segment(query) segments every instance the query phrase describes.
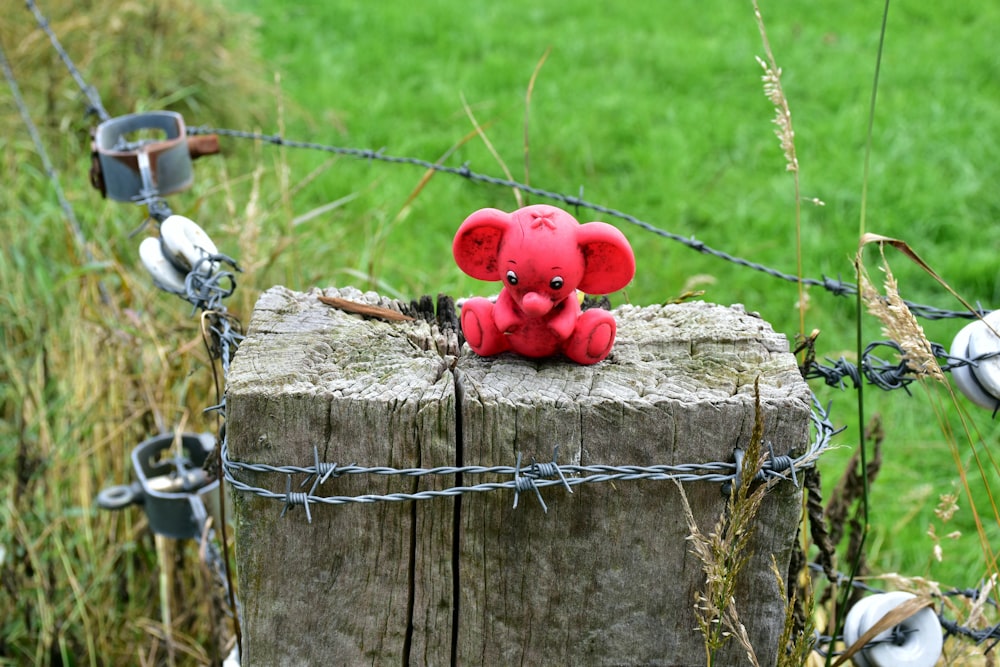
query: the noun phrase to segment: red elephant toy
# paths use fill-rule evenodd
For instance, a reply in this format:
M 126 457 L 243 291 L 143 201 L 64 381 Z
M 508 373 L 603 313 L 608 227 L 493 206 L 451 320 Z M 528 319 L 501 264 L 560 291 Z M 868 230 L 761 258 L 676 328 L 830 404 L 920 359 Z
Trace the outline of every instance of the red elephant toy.
M 467 300 L 461 308 L 461 328 L 473 351 L 482 356 L 491 356 L 510 350 L 527 357 L 545 357 L 562 353 L 579 364 L 593 364 L 607 358 L 616 336 L 616 322 L 611 312 L 595 308 L 582 312 L 576 290 L 589 294 L 606 294 L 627 286 L 635 272 L 634 254 L 625 236 L 617 228 L 602 222 L 580 223 L 567 212 L 549 205 L 532 205 L 508 213 L 489 208 L 474 212 L 460 225 L 453 243 L 453 253 L 458 266 L 469 275 L 480 280 L 503 281 L 503 287 L 495 303 L 479 296 Z

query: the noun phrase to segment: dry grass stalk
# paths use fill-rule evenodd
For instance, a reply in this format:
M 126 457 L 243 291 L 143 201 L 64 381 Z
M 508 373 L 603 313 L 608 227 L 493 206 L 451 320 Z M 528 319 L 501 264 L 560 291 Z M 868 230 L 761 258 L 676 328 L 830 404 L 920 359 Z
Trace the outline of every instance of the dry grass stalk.
M 964 625 L 971 627 L 983 627 L 991 622 L 986 616 L 987 604 L 993 591 L 997 585 L 998 578 L 996 574 L 990 576 L 982 587 L 979 595 L 972 602 Z
M 948 523 L 959 510 L 958 499 L 958 493 L 944 493 L 939 496 L 939 503 L 934 511 L 935 516 L 944 524 Z M 944 557 L 944 550 L 941 543 L 941 537 L 937 535 L 937 530 L 934 523 L 930 522 L 927 529 L 927 534 L 933 543 L 932 553 L 934 558 L 937 562 L 942 562 Z M 959 539 L 962 535 L 961 530 L 955 530 L 947 533 L 943 537 L 954 540 Z
M 755 57 L 764 72 L 762 78 L 765 95 L 775 108 L 775 116 L 772 122 L 776 125 L 775 133 L 779 140 L 786 162 L 786 170 L 798 173 L 799 168 L 794 141 L 795 134 L 792 124 L 790 108 L 782 87 L 781 80 L 782 70 L 777 64 L 768 39 L 762 15 L 758 3 L 754 0 L 753 5 L 757 24 L 765 51 L 766 59 Z
M 741 485 L 732 488 L 725 513 L 721 516 L 708 536 L 699 529 L 682 485 L 677 483 L 682 507 L 689 530 L 690 551 L 700 560 L 705 576 L 705 588 L 695 595 L 695 610 L 699 629 L 705 639 L 706 663 L 709 667 L 716 664 L 716 653 L 734 637 L 744 650 L 751 665 L 758 666 L 759 662 L 746 629 L 739 617 L 736 600 L 737 581 L 750 555 L 750 544 L 755 525 L 755 520 L 768 487 L 765 483 L 752 489 L 754 478 L 762 465 L 763 421 L 758 390 L 755 382 L 755 423 L 750 441 L 745 450 Z
M 753 0 L 754 13 L 766 59 L 756 58 L 764 72 L 762 76 L 764 92 L 776 111 L 772 122 L 776 125 L 775 133 L 779 140 L 786 161 L 786 170 L 793 173 L 795 205 L 795 244 L 798 281 L 798 300 L 796 305 L 799 312 L 799 335 L 805 338 L 805 315 L 808 303 L 803 277 L 801 208 L 801 188 L 799 176 L 799 165 L 794 141 L 795 137 L 789 104 L 781 83 L 782 70 L 778 65 L 769 41 L 763 17 L 757 0 Z
M 695 594 L 695 608 L 699 631 L 703 634 L 706 653 L 706 665 L 714 666 L 716 654 L 733 636 L 742 644 L 752 665 L 759 665 L 743 624 L 740 620 L 736 607 L 735 591 L 737 574 L 747 562 L 747 555 L 742 547 L 752 531 L 745 529 L 741 532 L 723 516 L 719 520 L 711 533 L 707 535 L 701 532 L 696 522 L 682 485 L 677 482 L 681 503 L 689 529 L 690 551 L 700 560 L 705 576 L 705 589 Z
M 505 176 L 509 181 L 514 181 L 513 176 L 506 163 L 496 149 L 494 145 L 485 132 L 486 126 L 481 125 L 476 118 L 472 109 L 465 98 L 463 93 L 462 98 L 463 109 L 475 129 L 475 133 L 480 137 L 484 144 L 503 172 Z M 513 193 L 517 206 L 520 207 L 524 206 L 524 202 L 522 192 L 518 189 L 514 188 Z M 528 151 L 526 142 L 525 147 L 525 159 L 527 164 L 527 157 Z M 525 131 L 527 143 L 527 119 Z M 492 124 L 491 120 L 487 125 Z
M 524 128 L 523 133 L 523 143 L 524 165 L 525 183 L 530 185 L 530 113 L 532 96 L 538 76 L 551 51 L 551 47 L 548 47 L 536 64 L 535 68 L 529 80 L 525 96 Z M 522 206 L 520 191 L 516 191 L 518 206 Z
M 813 639 L 814 627 L 811 616 L 807 615 L 805 619 L 807 625 L 796 632 L 795 608 L 798 602 L 795 590 L 789 596 L 785 581 L 772 554 L 772 571 L 778 584 L 780 595 L 787 600 L 785 615 L 785 619 L 779 641 L 778 667 L 799 667 L 806 664 L 813 652 Z M 806 583 L 802 589 L 804 593 L 803 608 L 812 609 L 814 602 L 808 573 L 806 571 L 804 579 Z
M 857 260 L 860 278 L 859 291 L 869 313 L 879 319 L 883 326 L 883 335 L 899 344 L 903 351 L 902 360 L 919 377 L 929 377 L 944 383 L 944 375 L 934 355 L 929 342 L 921 326 L 900 295 L 897 282 L 884 256 L 884 246 L 880 245 L 882 260 L 881 270 L 885 273 L 884 287 L 886 296 L 881 295 L 874 286 L 862 262 L 863 247 L 859 250 Z
M 775 116 L 772 122 L 776 125 L 775 134 L 779 139 L 780 145 L 786 160 L 786 171 L 797 172 L 799 168 L 794 141 L 794 131 L 791 120 L 791 112 L 781 86 L 781 68 L 776 66 L 772 60 L 770 64 L 759 57 L 755 58 L 764 71 L 762 78 L 765 95 L 775 108 Z

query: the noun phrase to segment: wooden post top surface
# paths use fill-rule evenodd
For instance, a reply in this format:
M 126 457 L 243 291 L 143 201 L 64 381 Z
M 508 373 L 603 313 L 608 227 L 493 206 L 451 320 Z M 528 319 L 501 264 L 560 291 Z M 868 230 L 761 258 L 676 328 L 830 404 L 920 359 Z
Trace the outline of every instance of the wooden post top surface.
M 723 401 L 739 396 L 752 396 L 757 379 L 762 400 L 796 400 L 809 410 L 810 392 L 798 371 L 785 336 L 775 332 L 767 322 L 738 305 L 729 307 L 701 302 L 640 307 L 627 305 L 615 309 L 619 335 L 609 359 L 590 368 L 561 359 L 530 360 L 507 354 L 481 359 L 466 349 L 458 360 L 454 332 L 443 332 L 426 321 L 387 322 L 348 313 L 318 301 L 320 294 L 399 310 L 398 303 L 373 293 L 347 288 L 296 292 L 277 286 L 264 293 L 258 302 L 237 362 L 228 377 L 230 391 L 338 392 L 347 391 L 392 391 L 400 376 L 385 374 L 388 369 L 400 366 L 417 371 L 438 370 L 459 364 L 468 372 L 489 373 L 495 392 L 510 396 L 535 390 L 524 378 L 559 379 L 546 392 L 565 392 L 567 399 L 605 398 L 631 400 L 668 398 L 686 401 Z

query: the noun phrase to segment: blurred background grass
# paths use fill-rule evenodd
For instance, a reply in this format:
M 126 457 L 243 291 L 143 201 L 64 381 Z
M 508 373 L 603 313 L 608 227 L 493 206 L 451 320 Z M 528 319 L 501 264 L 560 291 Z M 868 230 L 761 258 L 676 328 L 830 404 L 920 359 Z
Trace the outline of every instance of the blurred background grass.
M 183 113 L 188 124 L 229 127 L 435 160 L 500 175 L 500 166 L 480 138 L 468 139 L 471 111 L 516 179 L 626 211 L 659 227 L 785 271 L 795 271 L 793 182 L 784 166 L 754 55 L 764 55 L 749 2 L 628 3 L 435 1 L 415 3 L 152 2 L 50 0 L 40 6 L 111 114 L 167 108 Z M 96 259 L 88 263 L 66 223 L 7 88 L 0 86 L 0 230 L 6 246 L 0 258 L 0 465 L 4 490 L 0 539 L 0 661 L 59 664 L 209 662 L 219 646 L 213 588 L 189 545 L 156 546 L 139 511 L 99 512 L 92 499 L 102 486 L 129 481 L 127 456 L 136 443 L 164 429 L 215 430 L 215 421 L 200 412 L 216 400 L 195 320 L 183 304 L 153 289 L 137 260 L 142 208 L 103 200 L 87 183 L 90 127 L 85 100 L 27 11 L 10 9 L 0 21 L 0 39 Z M 223 139 L 223 155 L 195 162 L 196 186 L 169 200 L 174 210 L 194 218 L 247 269 L 229 308 L 248 320 L 256 294 L 277 282 L 295 288 L 351 284 L 406 298 L 441 292 L 462 296 L 495 289 L 464 277 L 449 259 L 450 238 L 465 215 L 483 206 L 516 207 L 511 191 L 438 174 L 421 189 L 422 169 Z M 965 298 L 992 308 L 997 300 L 999 86 L 1000 57 L 993 36 L 1000 5 L 956 7 L 899 3 L 891 11 L 875 127 L 867 230 L 905 239 Z M 867 112 L 882 7 L 877 4 L 775 0 L 762 6 L 793 114 L 803 195 L 826 203 L 803 205 L 803 261 L 807 276 L 838 275 L 853 281 Z M 868 557 L 873 570 L 934 578 L 948 585 L 976 586 L 987 570 L 948 441 L 933 410 L 939 388 L 913 394 L 866 391 L 866 411 L 883 417 L 886 459 L 874 489 Z M 694 285 L 713 303 L 743 303 L 792 338 L 798 330 L 797 288 L 613 221 L 627 233 L 637 253 L 638 278 L 616 301 L 643 304 L 666 301 Z M 812 289 L 805 329 L 820 329 L 819 356 L 854 355 L 854 302 Z M 833 421 L 850 427 L 820 464 L 827 486 L 840 475 L 857 442 L 855 396 L 813 384 L 822 400 L 833 399 Z M 967 440 L 954 440 L 992 543 L 1000 537 L 987 491 L 998 484 L 994 466 L 981 477 Z M 925 274 L 889 254 L 904 297 L 948 308 L 961 307 Z M 929 338 L 947 345 L 965 321 L 924 322 Z M 960 511 L 946 523 L 934 514 L 940 494 L 958 491 Z M 987 414 L 972 412 L 986 447 L 995 446 L 998 431 Z M 930 524 L 944 538 L 942 561 L 934 559 Z M 530 76 L 546 52 L 528 108 L 524 100 Z M 863 339 L 880 339 L 878 322 L 865 317 Z M 528 119 L 530 164 L 523 155 Z M 98 281 L 113 298 L 102 305 Z

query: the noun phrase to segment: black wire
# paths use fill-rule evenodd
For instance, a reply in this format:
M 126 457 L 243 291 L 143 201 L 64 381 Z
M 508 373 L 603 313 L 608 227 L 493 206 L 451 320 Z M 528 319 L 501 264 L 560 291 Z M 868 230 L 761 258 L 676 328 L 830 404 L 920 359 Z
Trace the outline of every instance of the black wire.
M 80 72 L 52 30 L 47 19 L 41 12 L 33 0 L 25 0 L 27 8 L 33 13 L 39 28 L 45 32 L 53 47 L 64 63 L 68 71 L 88 100 L 89 106 L 87 112 L 96 114 L 103 122 L 110 119 L 110 114 L 106 111 L 96 90 L 92 86 L 88 85 Z
M 622 211 L 585 200 L 581 197 L 542 189 L 510 179 L 496 177 L 472 171 L 467 164 L 457 167 L 417 158 L 384 154 L 383 149 L 377 150 L 338 146 L 287 139 L 280 136 L 232 129 L 197 126 L 188 128 L 189 135 L 212 134 L 233 138 L 253 140 L 290 148 L 312 150 L 395 164 L 406 164 L 462 177 L 474 182 L 480 182 L 517 190 L 564 204 L 570 207 L 586 209 L 627 222 L 656 235 L 681 244 L 698 252 L 789 282 L 819 287 L 837 296 L 848 296 L 857 294 L 856 284 L 825 276 L 818 278 L 800 277 L 714 248 L 692 237 L 686 237 L 670 232 Z M 903 301 L 914 315 L 930 320 L 957 318 L 972 319 L 986 315 L 991 312 L 980 308 L 976 312 L 948 310 L 909 301 Z

